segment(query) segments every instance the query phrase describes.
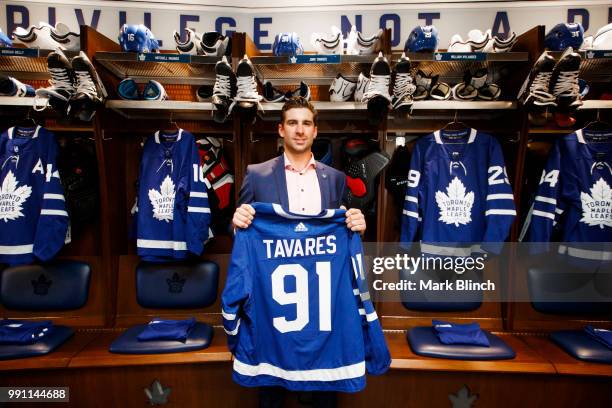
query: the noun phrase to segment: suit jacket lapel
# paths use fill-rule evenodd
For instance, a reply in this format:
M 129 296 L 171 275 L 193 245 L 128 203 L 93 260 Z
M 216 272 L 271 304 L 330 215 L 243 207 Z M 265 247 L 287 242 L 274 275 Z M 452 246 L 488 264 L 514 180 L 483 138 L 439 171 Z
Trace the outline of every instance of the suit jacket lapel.
M 282 156 L 278 156 L 273 170 L 276 179 L 279 203 L 280 203 L 282 207 L 288 210 L 289 209 L 287 184 L 284 165 L 284 157 Z
M 316 167 L 316 172 L 319 184 L 321 195 L 321 208 L 322 210 L 330 208 L 330 204 L 331 196 L 330 198 L 331 190 L 329 187 L 329 177 L 326 173 L 325 169 L 321 164 L 317 162 Z

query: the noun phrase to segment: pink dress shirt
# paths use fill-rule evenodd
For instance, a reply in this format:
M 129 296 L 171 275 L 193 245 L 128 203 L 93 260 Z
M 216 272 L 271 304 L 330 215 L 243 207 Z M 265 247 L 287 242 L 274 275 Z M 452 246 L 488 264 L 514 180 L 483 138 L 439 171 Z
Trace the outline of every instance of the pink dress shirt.
M 316 162 L 313 155 L 304 169 L 296 169 L 292 164 L 286 154 L 284 154 L 285 171 L 287 187 L 289 207 L 289 211 L 294 213 L 311 215 L 320 213 L 322 209 L 321 206 L 321 193 L 316 172 Z

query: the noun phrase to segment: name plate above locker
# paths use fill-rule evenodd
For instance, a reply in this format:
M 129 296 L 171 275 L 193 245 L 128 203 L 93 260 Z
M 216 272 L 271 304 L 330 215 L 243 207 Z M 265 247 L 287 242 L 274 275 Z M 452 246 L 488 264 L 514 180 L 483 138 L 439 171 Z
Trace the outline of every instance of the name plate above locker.
M 589 50 L 585 52 L 585 55 L 587 59 L 608 59 L 612 58 L 612 50 Z
M 483 61 L 487 60 L 487 53 L 473 52 L 438 52 L 433 54 L 433 60 L 436 61 Z
M 137 61 L 144 62 L 164 62 L 187 63 L 191 63 L 191 55 L 187 54 L 180 54 L 158 53 L 138 53 L 136 59 Z
M 323 55 L 313 54 L 306 54 L 304 55 L 300 55 L 289 57 L 289 63 L 294 64 L 339 64 L 341 61 L 341 56 L 338 54 Z
M 40 49 L 30 48 L 0 48 L 0 56 L 16 56 L 32 58 L 38 58 Z

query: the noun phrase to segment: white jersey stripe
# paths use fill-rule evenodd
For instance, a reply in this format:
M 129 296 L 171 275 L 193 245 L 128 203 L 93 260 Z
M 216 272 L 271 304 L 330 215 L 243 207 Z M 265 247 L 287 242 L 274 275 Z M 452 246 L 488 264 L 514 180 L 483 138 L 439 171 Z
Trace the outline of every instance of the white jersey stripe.
M 260 363 L 256 365 L 252 365 L 244 363 L 237 359 L 234 359 L 233 369 L 237 373 L 246 376 L 252 377 L 262 375 L 266 375 L 275 377 L 290 381 L 319 381 L 324 382 L 337 381 L 361 377 L 365 375 L 365 361 L 350 365 L 334 368 L 303 370 L 286 370 L 268 363 Z
M 434 255 L 451 256 L 469 256 L 473 253 L 482 251 L 480 245 L 473 245 L 466 247 L 450 247 L 434 245 L 425 243 L 420 243 L 421 252 Z
M 67 211 L 63 210 L 43 209 L 42 209 L 40 214 L 43 215 L 56 215 L 69 217 Z
M 578 258 L 593 260 L 598 261 L 612 261 L 612 252 L 608 251 L 603 251 L 591 250 L 580 248 L 571 247 L 564 245 L 559 245 L 559 253 L 563 254 L 567 253 L 567 255 Z
M 225 312 L 222 308 L 222 315 L 224 319 L 229 320 L 235 320 L 236 318 L 236 314 L 232 314 Z
M 538 210 L 533 210 L 532 214 L 535 216 L 546 217 L 544 218 L 549 218 L 554 221 L 555 217 L 555 214 Z
M 188 212 L 199 213 L 210 213 L 210 208 L 202 207 L 188 206 L 188 209 L 187 207 Z
M 204 198 L 208 198 L 208 194 L 205 192 L 199 192 L 191 191 L 190 193 L 190 197 Z
M 500 193 L 498 194 L 491 194 L 487 195 L 486 200 L 502 200 L 504 199 L 513 200 L 513 197 L 514 198 L 512 194 L 504 194 Z
M 375 311 L 371 312 L 373 313 L 366 314 L 366 319 L 369 323 L 370 322 L 374 321 L 378 319 L 377 315 Z
M 416 212 L 409 211 L 407 210 L 403 210 L 403 214 L 408 216 L 411 217 L 419 219 L 418 213 Z
M 137 239 L 137 247 L 141 248 L 158 249 L 187 250 L 187 245 L 185 241 L 171 241 L 159 240 Z
M 485 212 L 485 216 L 494 215 L 516 215 L 516 211 L 512 209 L 490 209 Z
M 43 199 L 60 200 L 65 201 L 65 199 L 63 195 L 61 194 L 56 194 L 46 193 L 43 195 Z
M 33 244 L 31 245 L 16 245 L 4 246 L 0 246 L 0 254 L 10 255 L 14 255 L 31 254 L 33 251 Z
M 408 196 L 408 194 L 405 198 L 405 200 L 411 202 L 419 204 L 418 203 L 418 198 L 413 196 Z
M 535 198 L 535 202 L 536 201 L 544 202 L 550 204 L 555 205 L 557 204 L 557 200 L 553 198 L 546 197 L 540 196 L 536 196 Z

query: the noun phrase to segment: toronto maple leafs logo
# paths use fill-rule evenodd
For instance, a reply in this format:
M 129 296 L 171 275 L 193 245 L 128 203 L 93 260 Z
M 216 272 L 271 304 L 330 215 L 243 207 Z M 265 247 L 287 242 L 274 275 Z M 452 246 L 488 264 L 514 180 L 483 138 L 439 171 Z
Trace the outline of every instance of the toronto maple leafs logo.
M 478 399 L 478 394 L 471 394 L 470 388 L 465 385 L 455 394 L 449 394 L 449 399 L 451 402 L 453 408 L 471 408 L 476 400 Z
M 171 178 L 167 175 L 160 186 L 160 190 L 150 189 L 148 193 L 148 196 L 151 202 L 153 209 L 153 217 L 158 220 L 169 222 L 173 220 L 174 203 L 175 195 L 175 186 Z
M 170 394 L 172 389 L 168 387 L 163 386 L 160 381 L 156 379 L 148 388 L 144 388 L 144 392 L 147 397 L 149 401 L 149 404 L 153 406 L 158 405 L 166 405 L 168 402 L 168 398 Z
M 466 194 L 466 189 L 462 182 L 456 176 L 446 189 L 446 193 L 439 191 L 436 192 L 435 196 L 437 204 L 440 210 L 440 215 L 439 220 L 447 224 L 454 224 L 457 228 L 461 224 L 465 225 L 471 222 L 471 211 L 474 201 L 474 193 L 470 192 Z
M 0 188 L 0 220 L 7 222 L 25 216 L 22 212 L 22 207 L 26 200 L 30 197 L 32 190 L 30 186 L 25 185 L 18 187 L 18 183 L 12 171 L 9 171 L 5 177 Z
M 583 192 L 581 192 L 582 209 L 583 213 L 580 221 L 590 226 L 598 226 L 602 229 L 605 227 L 612 227 L 612 190 L 603 178 L 599 178 L 593 185 L 590 190 L 590 194 Z

